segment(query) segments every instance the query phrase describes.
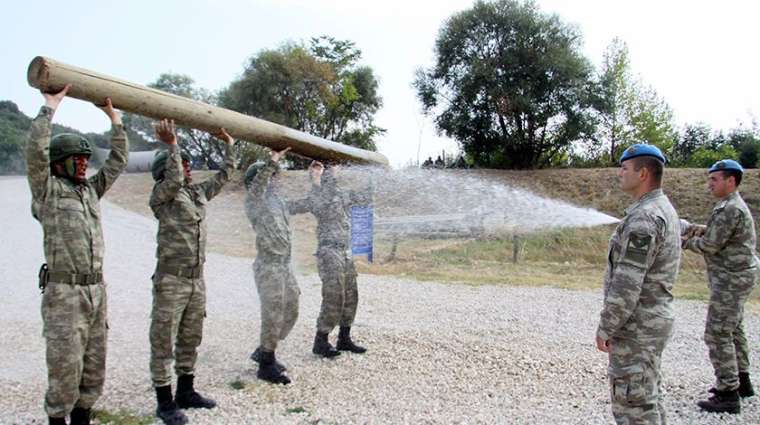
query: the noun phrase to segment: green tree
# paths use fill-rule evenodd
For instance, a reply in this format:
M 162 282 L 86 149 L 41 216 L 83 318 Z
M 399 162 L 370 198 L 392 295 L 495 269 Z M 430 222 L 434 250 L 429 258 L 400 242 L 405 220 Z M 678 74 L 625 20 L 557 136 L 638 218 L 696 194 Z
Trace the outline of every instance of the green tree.
M 470 9 L 456 14 L 449 18 L 439 32 L 435 47 L 436 64 L 430 68 L 418 70 L 413 84 L 424 111 L 434 117 L 436 128 L 442 133 L 458 141 L 463 152 L 473 159 L 475 165 L 499 168 L 529 168 L 552 165 L 563 159 L 574 141 L 588 137 L 593 133 L 594 124 L 591 114 L 591 66 L 580 50 L 580 36 L 576 29 L 565 24 L 556 16 L 541 13 L 534 3 L 511 0 L 484 1 L 480 0 Z
M 621 152 L 631 144 L 644 142 L 658 146 L 664 152 L 671 152 L 676 141 L 677 133 L 674 127 L 672 110 L 653 88 L 645 85 L 641 80 L 631 75 L 628 46 L 620 38 L 615 38 L 607 48 L 599 77 L 599 123 L 593 143 L 604 147 L 603 162 L 616 163 Z
M 690 165 L 692 157 L 698 149 L 705 147 L 709 149 L 713 149 L 715 140 L 711 137 L 712 130 L 707 124 L 701 123 L 695 124 L 686 124 L 672 151 L 670 160 L 673 164 L 683 166 Z
M 334 141 L 376 151 L 375 138 L 386 130 L 374 125 L 374 116 L 383 103 L 378 93 L 378 83 L 371 68 L 357 65 L 362 53 L 352 42 L 322 36 L 312 39 L 308 45 L 301 43 L 288 43 L 275 50 L 263 50 L 250 58 L 241 77 L 231 83 L 220 95 L 220 104 L 225 107 L 264 119 Z M 303 160 L 294 160 L 301 167 L 307 163 Z
M 738 155 L 735 149 L 729 144 L 722 144 L 716 149 L 712 149 L 708 147 L 702 147 L 695 151 L 690 160 L 689 165 L 692 167 L 703 168 L 707 168 L 711 166 L 716 162 L 722 159 L 738 159 Z
M 728 138 L 730 145 L 737 151 L 738 155 L 737 161 L 745 168 L 756 168 L 758 165 L 758 160 L 760 157 L 760 137 L 757 132 L 752 129 L 737 128 L 730 132 Z
M 214 137 L 203 131 L 185 127 L 177 127 L 177 133 L 178 141 L 183 150 L 187 151 L 191 156 L 195 165 L 203 164 L 213 169 L 221 165 L 224 151 L 223 144 Z M 147 86 L 152 88 L 195 100 L 214 105 L 217 99 L 212 93 L 205 89 L 196 87 L 195 82 L 191 77 L 182 74 L 164 73 Z M 162 146 L 156 139 L 153 126 L 155 121 L 149 118 L 134 114 L 125 114 L 124 122 L 129 132 L 130 139 L 137 138 L 144 140 L 145 145 L 154 148 Z
M 23 149 L 25 145 L 26 134 L 31 122 L 29 118 L 19 110 L 16 104 L 10 101 L 0 101 L 0 174 L 24 174 L 26 171 Z

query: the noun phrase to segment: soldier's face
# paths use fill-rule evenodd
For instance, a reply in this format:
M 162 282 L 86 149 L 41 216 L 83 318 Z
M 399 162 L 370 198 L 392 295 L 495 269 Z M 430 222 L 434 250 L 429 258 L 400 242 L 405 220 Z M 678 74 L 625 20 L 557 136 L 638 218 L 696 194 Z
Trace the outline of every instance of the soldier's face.
M 74 175 L 74 180 L 79 183 L 83 183 L 86 179 L 86 173 L 88 166 L 89 156 L 76 154 L 72 156 L 73 158 L 75 170 Z
M 183 172 L 185 180 L 188 183 L 192 183 L 191 166 L 189 162 L 190 161 L 183 160 L 182 162 Z
M 627 193 L 634 193 L 641 183 L 640 176 L 640 170 L 635 170 L 633 161 L 629 160 L 622 163 L 618 171 L 618 175 L 621 190 Z
M 729 186 L 729 179 L 723 176 L 723 172 L 719 171 L 708 174 L 708 187 L 713 197 L 720 199 L 724 198 L 730 193 L 731 189 Z

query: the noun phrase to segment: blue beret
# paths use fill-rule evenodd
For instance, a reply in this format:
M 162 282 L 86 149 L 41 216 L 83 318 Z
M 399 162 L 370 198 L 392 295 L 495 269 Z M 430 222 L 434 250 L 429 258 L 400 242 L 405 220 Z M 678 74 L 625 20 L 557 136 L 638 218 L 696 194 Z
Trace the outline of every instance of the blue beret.
M 729 159 L 724 159 L 717 162 L 710 167 L 709 174 L 717 171 L 725 171 L 732 170 L 737 171 L 743 174 L 743 168 L 737 161 Z
M 653 145 L 643 144 L 634 144 L 625 150 L 619 161 L 620 164 L 627 160 L 637 157 L 644 156 L 650 156 L 654 157 L 664 164 L 667 162 L 665 157 L 660 150 L 660 149 Z

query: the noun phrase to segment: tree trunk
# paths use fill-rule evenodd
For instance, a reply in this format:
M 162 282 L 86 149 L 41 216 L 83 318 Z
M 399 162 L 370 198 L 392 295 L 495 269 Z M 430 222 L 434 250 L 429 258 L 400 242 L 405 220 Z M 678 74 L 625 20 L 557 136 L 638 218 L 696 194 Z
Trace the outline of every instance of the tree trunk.
M 223 126 L 234 138 L 250 141 L 279 151 L 289 146 L 293 153 L 310 158 L 337 161 L 345 161 L 388 166 L 388 159 L 382 154 L 341 144 L 260 119 L 172 94 L 142 86 L 43 57 L 36 57 L 29 66 L 27 76 L 29 85 L 48 93 L 60 91 L 68 82 L 72 84 L 68 96 L 102 105 L 106 97 L 110 97 L 115 108 L 157 119 L 173 119 L 177 124 L 213 133 Z

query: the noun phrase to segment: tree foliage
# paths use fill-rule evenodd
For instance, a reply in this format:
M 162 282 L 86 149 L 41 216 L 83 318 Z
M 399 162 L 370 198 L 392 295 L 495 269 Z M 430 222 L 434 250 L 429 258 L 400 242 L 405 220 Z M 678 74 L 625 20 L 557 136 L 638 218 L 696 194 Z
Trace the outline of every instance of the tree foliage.
M 631 73 L 628 48 L 625 42 L 616 37 L 606 49 L 599 77 L 598 94 L 599 100 L 597 132 L 589 148 L 594 152 L 598 152 L 602 163 L 612 164 L 616 163 L 622 151 L 633 143 L 647 143 L 655 145 L 665 152 L 670 152 L 673 148 L 677 135 L 673 122 L 673 114 L 671 109 L 652 87 L 647 86 L 638 78 L 634 78 Z
M 193 165 L 197 167 L 204 165 L 211 169 L 216 169 L 221 165 L 224 151 L 221 143 L 214 137 L 203 131 L 184 127 L 177 127 L 178 142 L 184 151 L 189 153 L 193 160 Z M 216 97 L 206 89 L 197 87 L 194 80 L 187 75 L 170 73 L 163 73 L 153 82 L 147 85 L 152 88 L 213 105 L 216 104 Z M 149 118 L 134 114 L 125 114 L 124 119 L 125 127 L 129 129 L 130 143 L 133 137 L 145 140 L 147 145 L 155 149 L 162 146 L 155 136 L 154 125 L 155 121 Z
M 450 17 L 439 32 L 435 48 L 436 64 L 431 68 L 418 70 L 414 85 L 425 112 L 433 115 L 437 129 L 442 133 L 457 140 L 465 153 L 474 160 L 475 165 L 499 168 L 529 168 L 555 164 L 570 149 L 572 142 L 591 136 L 594 127 L 590 111 L 594 100 L 591 95 L 591 67 L 580 51 L 580 36 L 576 29 L 565 24 L 556 16 L 541 13 L 533 3 L 513 0 L 477 1 L 472 8 Z
M 737 160 L 744 168 L 755 168 L 759 166 L 758 161 L 760 157 L 760 134 L 754 129 L 737 128 L 731 131 L 728 138 L 730 145 L 737 151 L 738 155 Z
M 220 95 L 220 104 L 225 107 L 306 132 L 323 138 L 369 150 L 376 150 L 375 139 L 386 130 L 374 125 L 374 116 L 383 103 L 378 93 L 378 83 L 371 68 L 357 65 L 362 53 L 350 42 L 323 36 L 311 39 L 308 45 L 301 43 L 288 43 L 277 49 L 261 51 L 250 58 L 239 78 L 231 83 Z M 303 166 L 305 161 L 295 161 Z

